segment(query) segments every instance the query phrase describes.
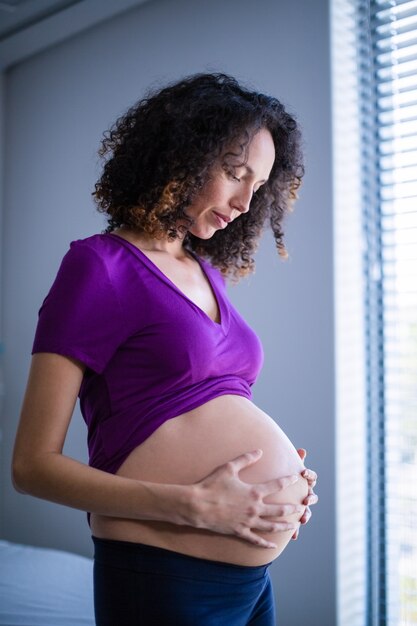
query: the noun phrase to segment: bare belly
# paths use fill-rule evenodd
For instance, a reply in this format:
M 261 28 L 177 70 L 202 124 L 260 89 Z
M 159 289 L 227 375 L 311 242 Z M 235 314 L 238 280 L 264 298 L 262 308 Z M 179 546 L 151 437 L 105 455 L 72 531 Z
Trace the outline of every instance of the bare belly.
M 122 476 L 159 483 L 191 484 L 198 481 L 210 473 L 217 467 L 243 453 L 259 448 L 264 452 L 260 460 L 240 473 L 241 479 L 248 483 L 263 482 L 272 479 L 301 472 L 304 466 L 295 448 L 281 429 L 270 417 L 250 401 L 240 396 L 224 395 L 210 401 L 194 410 L 169 420 L 160 427 L 143 443 L 132 451 L 116 474 Z M 270 562 L 278 556 L 290 541 L 293 531 L 260 534 L 277 545 L 277 549 L 261 548 L 235 537 L 168 523 L 130 520 L 92 514 L 91 519 L 92 532 L 96 537 L 143 543 L 202 558 L 244 565 L 260 565 Z M 269 496 L 269 502 L 301 504 L 308 492 L 307 480 L 301 478 L 298 482 L 273 496 Z M 301 516 L 299 513 L 279 520 L 298 521 Z

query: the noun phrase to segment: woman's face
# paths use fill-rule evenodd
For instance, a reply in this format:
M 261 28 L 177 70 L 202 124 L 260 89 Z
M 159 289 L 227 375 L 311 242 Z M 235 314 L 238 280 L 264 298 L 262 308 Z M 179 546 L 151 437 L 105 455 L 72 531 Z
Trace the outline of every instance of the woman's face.
M 225 228 L 232 221 L 249 210 L 251 200 L 255 192 L 268 180 L 275 158 L 275 150 L 273 140 L 269 131 L 263 128 L 256 133 L 248 147 L 248 156 L 246 164 L 237 167 L 233 175 L 225 171 L 220 163 L 213 168 L 211 177 L 186 211 L 187 215 L 194 219 L 194 224 L 188 229 L 192 234 L 202 239 L 209 239 L 217 230 Z M 241 157 L 236 157 L 236 163 L 241 162 Z

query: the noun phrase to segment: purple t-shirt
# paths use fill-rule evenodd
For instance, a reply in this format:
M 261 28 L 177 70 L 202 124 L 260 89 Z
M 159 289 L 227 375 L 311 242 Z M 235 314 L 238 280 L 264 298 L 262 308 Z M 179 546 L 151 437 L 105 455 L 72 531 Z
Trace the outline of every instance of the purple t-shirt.
M 74 358 L 84 363 L 86 367 L 79 395 L 81 411 L 88 428 L 89 464 L 114 474 L 132 450 L 144 441 L 165 421 L 195 408 L 220 395 L 233 394 L 251 398 L 251 388 L 262 366 L 263 354 L 259 339 L 231 304 L 226 293 L 224 280 L 219 271 L 195 255 L 213 290 L 220 310 L 221 322 L 217 324 L 171 282 L 148 257 L 132 244 L 114 234 L 100 234 L 73 242 L 63 260 L 55 280 L 41 307 L 32 353 L 51 352 Z

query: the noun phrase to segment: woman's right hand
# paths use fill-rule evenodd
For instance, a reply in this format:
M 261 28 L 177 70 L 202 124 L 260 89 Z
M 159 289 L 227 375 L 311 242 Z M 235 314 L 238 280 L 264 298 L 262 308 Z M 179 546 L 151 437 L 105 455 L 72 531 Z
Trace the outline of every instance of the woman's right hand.
M 262 450 L 255 450 L 241 455 L 217 468 L 211 473 L 193 486 L 194 493 L 192 523 L 195 527 L 207 529 L 216 533 L 234 535 L 260 547 L 269 548 L 276 548 L 275 544 L 257 535 L 255 531 L 268 532 L 296 530 L 297 524 L 292 523 L 272 521 L 264 518 L 272 518 L 283 517 L 298 512 L 305 508 L 298 505 L 288 504 L 272 504 L 264 502 L 264 497 L 282 490 L 300 480 L 300 475 L 286 476 L 263 483 L 251 484 L 243 482 L 239 477 L 239 472 L 245 468 L 257 462 L 262 456 Z
M 63 454 L 65 438 L 83 377 L 84 367 L 81 362 L 53 353 L 39 353 L 32 356 L 32 363 L 13 454 L 13 481 L 18 491 L 68 506 L 100 515 L 126 519 L 159 521 L 204 528 L 214 532 L 237 536 L 260 547 L 276 547 L 255 533 L 295 529 L 296 525 L 275 520 L 294 512 L 294 505 L 265 503 L 263 498 L 292 484 L 302 476 L 285 477 L 258 484 L 247 484 L 239 478 L 239 472 L 258 461 L 262 454 L 260 450 L 242 455 L 216 469 L 198 483 L 181 485 L 154 483 L 114 475 L 83 464 Z

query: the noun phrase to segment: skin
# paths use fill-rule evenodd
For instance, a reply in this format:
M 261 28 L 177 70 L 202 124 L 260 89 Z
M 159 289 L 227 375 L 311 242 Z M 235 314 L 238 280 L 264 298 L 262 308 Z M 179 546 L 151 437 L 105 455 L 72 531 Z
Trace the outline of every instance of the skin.
M 223 220 L 220 224 L 216 214 L 220 214 L 232 221 L 244 213 L 249 211 L 251 201 L 253 196 L 269 177 L 275 158 L 275 149 L 271 134 L 265 129 L 261 129 L 254 137 L 250 144 L 246 163 L 237 168 L 233 174 L 227 173 L 219 164 L 215 167 L 211 178 L 195 202 L 188 209 L 186 213 L 196 221 L 190 229 L 191 233 L 202 239 L 209 239 L 218 229 L 227 227 L 227 223 Z M 235 161 L 237 165 L 240 159 L 236 157 Z
M 190 230 L 194 235 L 203 239 L 210 238 L 219 227 L 218 220 L 213 215 L 213 211 L 233 219 L 238 218 L 240 214 L 249 211 L 251 199 L 261 186 L 268 180 L 275 158 L 275 148 L 270 132 L 262 128 L 254 137 L 251 143 L 247 163 L 236 170 L 234 176 L 228 175 L 219 165 L 213 174 L 213 178 L 206 187 L 203 194 L 199 198 L 188 210 L 188 214 L 197 221 Z M 311 517 L 310 505 L 317 503 L 318 499 L 313 490 L 317 480 L 317 473 L 307 468 L 301 475 L 309 482 L 309 490 L 308 495 L 304 502 L 306 509 L 300 520 L 301 525 L 305 525 Z M 303 462 L 307 455 L 307 451 L 301 448 L 297 451 Z M 299 529 L 298 527 L 293 536 L 294 540 L 298 539 Z M 221 227 L 228 227 L 224 222 Z
M 12 464 L 12 478 L 17 491 L 100 515 L 127 519 L 160 521 L 206 529 L 220 534 L 233 535 L 259 547 L 270 548 L 274 545 L 256 533 L 294 530 L 293 538 L 297 537 L 299 525 L 279 521 L 295 509 L 292 505 L 272 504 L 266 501 L 270 495 L 281 491 L 298 480 L 300 476 L 284 477 L 257 484 L 247 484 L 239 478 L 239 472 L 261 459 L 262 451 L 258 450 L 245 453 L 219 467 L 197 483 L 189 485 L 160 484 L 113 475 L 88 466 L 64 455 L 63 450 L 65 439 L 84 374 L 84 365 L 80 362 L 58 354 L 40 353 L 33 356 L 16 438 Z M 227 222 L 216 217 L 217 212 L 231 220 L 249 210 L 251 196 L 268 178 L 275 156 L 272 138 L 267 130 L 260 130 L 251 143 L 246 167 L 237 168 L 235 179 L 218 167 L 200 195 L 189 209 L 189 215 L 195 220 L 190 232 L 201 238 L 210 238 L 217 229 L 227 227 Z M 122 228 L 117 233 L 147 252 L 168 276 L 176 280 L 179 275 L 192 286 L 193 292 L 202 309 L 214 315 L 212 299 L 196 274 L 196 261 L 186 254 L 180 238 L 173 241 L 150 239 Z M 309 486 L 309 492 L 303 503 L 306 508 L 299 522 L 304 525 L 311 516 L 309 506 L 318 500 L 313 491 L 318 476 L 311 469 L 301 472 Z M 301 449 L 297 452 L 303 460 L 306 451 Z M 227 510 L 221 505 L 227 501 Z

